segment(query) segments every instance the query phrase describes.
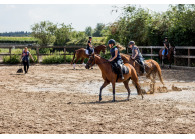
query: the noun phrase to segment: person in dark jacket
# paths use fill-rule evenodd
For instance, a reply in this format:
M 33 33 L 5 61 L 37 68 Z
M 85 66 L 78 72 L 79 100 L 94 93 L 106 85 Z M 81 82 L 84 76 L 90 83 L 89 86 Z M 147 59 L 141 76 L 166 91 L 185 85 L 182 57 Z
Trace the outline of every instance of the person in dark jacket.
M 24 66 L 25 75 L 28 71 L 29 67 L 29 55 L 34 62 L 34 60 L 32 56 L 28 50 L 28 49 L 26 46 L 23 51 L 21 56 L 21 60 Z
M 168 53 L 169 49 L 171 46 L 170 42 L 168 41 L 168 37 L 165 37 L 165 41 L 163 43 L 165 50 L 164 48 L 165 51 L 163 57 L 162 55 L 162 59 L 165 59 L 166 54 Z
M 92 54 L 94 50 L 93 51 L 93 47 L 91 43 L 92 37 L 89 37 L 89 39 L 87 45 L 88 54 L 91 55 Z
M 108 44 L 111 49 L 110 50 L 110 51 L 112 58 L 109 59 L 109 62 L 111 62 L 117 65 L 118 68 L 121 74 L 123 80 L 124 78 L 122 70 L 123 61 L 120 54 L 119 49 L 116 45 L 116 43 L 114 39 L 112 39 L 108 41 Z

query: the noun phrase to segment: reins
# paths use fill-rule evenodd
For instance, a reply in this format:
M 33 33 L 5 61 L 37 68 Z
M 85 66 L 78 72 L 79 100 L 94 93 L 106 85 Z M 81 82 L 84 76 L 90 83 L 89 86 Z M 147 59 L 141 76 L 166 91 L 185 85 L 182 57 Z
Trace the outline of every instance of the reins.
M 95 56 L 92 63 L 91 61 L 91 63 L 88 65 L 91 66 L 93 62 L 94 62 L 94 63 L 98 65 L 99 64 L 111 63 L 109 61 L 97 63 L 95 63 Z M 101 58 L 105 60 L 107 59 L 105 59 L 100 56 L 100 58 Z M 99 55 L 98 54 L 98 56 L 99 56 Z

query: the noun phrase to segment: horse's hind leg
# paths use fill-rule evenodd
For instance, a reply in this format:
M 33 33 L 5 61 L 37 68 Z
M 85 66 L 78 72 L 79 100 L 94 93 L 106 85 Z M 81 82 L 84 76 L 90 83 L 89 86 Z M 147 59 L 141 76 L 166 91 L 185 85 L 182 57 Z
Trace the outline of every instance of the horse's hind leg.
M 82 64 L 84 64 L 84 58 L 82 58 L 81 61 Z
M 102 86 L 100 87 L 99 100 L 100 102 L 102 99 L 102 92 L 103 88 L 105 88 L 110 82 L 105 80 Z
M 127 101 L 129 101 L 130 93 L 131 92 L 128 84 L 129 82 L 129 80 L 127 80 L 123 82 L 126 89 L 127 89 L 128 93 Z
M 155 91 L 155 80 L 156 74 L 154 73 L 152 73 L 152 78 L 151 75 L 149 77 L 151 81 L 150 84 L 150 94 L 153 94 Z
M 76 64 L 80 58 L 81 57 L 76 57 L 73 67 L 75 70 Z
M 156 74 L 157 73 L 153 73 L 153 81 L 152 79 L 153 83 L 153 94 L 155 91 L 155 86 L 156 80 L 155 82 Z

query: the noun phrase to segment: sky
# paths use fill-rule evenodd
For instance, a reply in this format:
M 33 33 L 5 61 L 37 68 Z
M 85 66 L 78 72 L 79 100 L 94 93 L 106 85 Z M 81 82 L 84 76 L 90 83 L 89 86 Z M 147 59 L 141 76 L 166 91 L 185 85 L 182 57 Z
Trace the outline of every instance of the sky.
M 119 8 L 125 6 L 124 4 L 120 5 L 119 4 L 115 5 L 109 4 L 0 4 L 0 32 L 28 31 L 29 32 L 31 31 L 31 27 L 33 24 L 48 20 L 54 23 L 59 23 L 72 24 L 72 26 L 75 30 L 80 31 L 84 31 L 87 26 L 91 26 L 94 29 L 97 23 L 101 23 L 108 24 L 114 22 L 120 16 L 122 11 L 120 10 L 116 13 L 117 12 L 112 13 L 111 11 L 114 9 L 113 6 L 118 6 Z M 153 11 L 162 12 L 167 10 L 169 5 L 167 4 L 140 4 L 142 5 L 137 5 L 146 8 L 147 8 Z

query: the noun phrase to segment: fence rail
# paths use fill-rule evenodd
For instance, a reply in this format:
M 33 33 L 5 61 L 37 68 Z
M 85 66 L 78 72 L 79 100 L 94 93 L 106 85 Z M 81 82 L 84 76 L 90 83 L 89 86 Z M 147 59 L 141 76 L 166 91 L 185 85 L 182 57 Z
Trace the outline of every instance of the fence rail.
M 12 55 L 22 55 L 20 54 L 12 54 L 11 51 L 13 49 L 24 49 L 24 47 L 27 47 L 32 49 L 36 49 L 37 61 L 39 64 L 40 62 L 40 58 L 38 57 L 42 56 L 51 55 L 54 55 L 50 53 L 51 54 L 45 54 L 39 53 L 39 49 L 44 48 L 54 48 L 63 49 L 64 53 L 59 55 L 64 55 L 64 60 L 66 63 L 66 55 L 73 55 L 71 54 L 66 54 L 66 50 L 69 49 L 75 49 L 84 48 L 87 46 L 81 46 L 77 45 L 73 46 L 42 46 L 34 45 L 24 44 L 26 45 L 22 44 L 6 44 L 2 43 L 4 44 L 0 44 L 0 48 L 7 49 L 9 49 L 9 53 L 1 53 L 0 56 L 10 56 L 10 59 Z
M 177 52 L 177 50 L 188 50 L 188 54 L 186 55 L 177 55 L 177 53 L 174 57 L 174 65 L 176 65 L 176 62 L 178 58 L 181 58 L 188 59 L 188 67 L 192 66 L 191 65 L 190 62 L 191 64 L 191 59 L 195 59 L 195 55 L 191 55 L 191 50 L 195 50 L 195 46 L 175 46 Z M 146 54 L 142 53 L 143 56 L 147 56 L 151 57 L 152 60 L 154 58 L 152 57 L 157 57 L 160 55 L 152 53 L 154 52 L 153 49 L 161 49 L 165 47 L 163 46 L 139 46 L 140 51 L 143 52 L 143 49 L 150 49 L 150 54 Z M 128 54 L 129 50 L 128 49 L 131 49 L 129 48 L 127 48 L 127 52 Z
M 11 53 L 12 49 L 18 48 L 19 49 L 23 49 L 25 47 L 36 49 L 36 52 L 38 64 L 40 62 L 39 59 L 40 56 L 51 55 L 53 54 L 45 54 L 39 53 L 39 49 L 42 48 L 59 48 L 63 49 L 64 53 L 59 55 L 64 55 L 64 60 L 66 63 L 66 55 L 72 55 L 70 54 L 66 54 L 67 49 L 74 49 L 85 48 L 86 46 L 77 45 L 71 46 L 43 46 L 24 44 L 16 44 L 0 43 L 0 48 L 9 49 L 9 53 L 1 53 L 0 56 L 8 56 L 17 55 Z M 195 50 L 195 46 L 175 46 L 176 50 L 180 50 L 178 49 L 184 50 L 188 50 L 188 54 L 186 55 L 175 55 L 174 58 L 174 63 L 176 66 L 176 62 L 178 58 L 181 58 L 188 59 L 188 67 L 192 66 L 191 65 L 191 59 L 195 59 L 195 55 L 191 55 L 191 50 Z M 154 57 L 158 57 L 158 54 L 155 54 L 153 50 L 156 49 L 160 49 L 165 47 L 162 46 L 139 46 L 140 51 L 141 51 L 143 56 L 151 57 L 151 60 Z M 143 49 L 150 49 L 150 53 L 143 53 Z M 127 53 L 128 53 L 130 48 L 127 48 Z

